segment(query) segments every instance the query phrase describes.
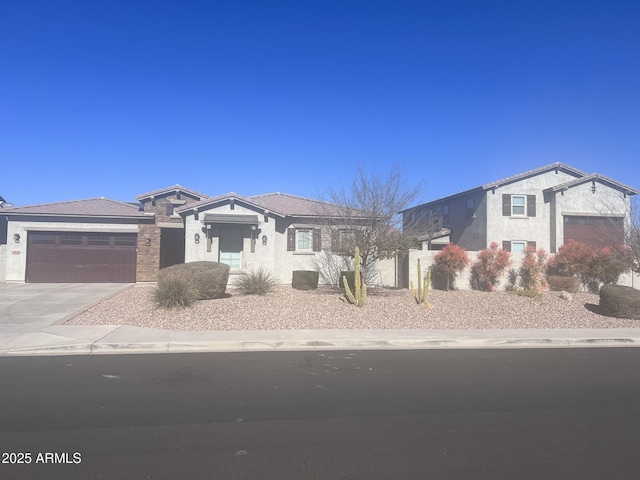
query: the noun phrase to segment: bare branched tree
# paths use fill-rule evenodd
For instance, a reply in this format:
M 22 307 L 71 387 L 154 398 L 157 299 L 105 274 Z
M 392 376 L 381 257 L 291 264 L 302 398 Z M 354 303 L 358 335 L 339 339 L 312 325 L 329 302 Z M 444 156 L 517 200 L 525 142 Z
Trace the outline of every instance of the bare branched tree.
M 328 221 L 332 237 L 332 251 L 342 255 L 353 255 L 355 247 L 359 247 L 363 266 L 366 274 L 374 263 L 380 259 L 390 258 L 399 253 L 406 252 L 415 243 L 415 235 L 402 229 L 402 216 L 398 213 L 415 202 L 423 187 L 423 182 L 419 181 L 414 185 L 410 185 L 404 170 L 398 165 L 392 166 L 386 174 L 368 171 L 358 164 L 356 175 L 350 185 L 328 189 L 325 196 L 325 201 L 333 206 L 340 206 L 338 213 L 334 210 L 331 215 L 323 215 Z

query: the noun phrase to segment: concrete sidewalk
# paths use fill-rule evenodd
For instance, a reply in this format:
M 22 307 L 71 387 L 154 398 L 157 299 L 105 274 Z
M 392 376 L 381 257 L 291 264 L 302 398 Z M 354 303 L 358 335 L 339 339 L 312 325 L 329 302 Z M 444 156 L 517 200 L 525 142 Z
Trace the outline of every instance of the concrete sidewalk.
M 305 330 L 281 331 L 211 331 L 197 332 L 165 330 L 126 326 L 96 326 L 62 325 L 65 319 L 73 316 L 128 286 L 119 284 L 24 284 L 0 288 L 0 356 L 132 353 L 211 352 L 318 350 L 485 348 L 527 348 L 613 346 L 640 346 L 640 329 L 544 330 Z
M 102 326 L 55 325 L 19 331 L 0 331 L 0 356 L 141 353 L 280 351 L 303 350 L 420 349 L 466 348 L 471 349 L 520 348 L 640 346 L 640 329 L 614 329 L 526 330 L 311 330 L 285 331 L 222 331 L 188 332 L 125 326 Z

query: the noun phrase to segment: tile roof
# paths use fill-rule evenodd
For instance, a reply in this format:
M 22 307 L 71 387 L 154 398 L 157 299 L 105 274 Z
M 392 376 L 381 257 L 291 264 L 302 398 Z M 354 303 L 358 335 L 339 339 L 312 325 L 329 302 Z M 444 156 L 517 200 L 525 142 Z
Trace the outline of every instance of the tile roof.
M 400 212 L 401 213 L 414 209 L 414 208 L 439 202 L 450 198 L 468 194 L 473 191 L 482 190 L 489 190 L 530 177 L 555 169 L 563 170 L 577 176 L 578 178 L 587 176 L 587 173 L 560 162 L 556 162 L 541 167 L 485 184 L 449 195 L 414 206 L 405 209 Z
M 545 190 L 547 190 L 555 192 L 563 190 L 591 181 L 599 181 L 610 184 L 612 186 L 628 194 L 633 195 L 640 194 L 640 191 L 629 186 L 616 181 L 598 173 L 594 173 L 589 175 L 556 185 Z
M 344 215 L 343 210 L 337 205 L 306 198 L 278 192 L 274 193 L 245 197 L 230 191 L 230 193 L 208 198 L 176 209 L 176 213 L 181 213 L 190 211 L 232 198 L 250 205 L 264 209 L 281 216 L 337 216 Z
M 150 214 L 140 211 L 138 207 L 129 203 L 121 202 L 101 197 L 101 198 L 86 199 L 42 204 L 17 207 L 6 209 L 5 214 L 10 215 L 46 215 L 69 216 L 87 216 L 110 217 L 149 217 Z
M 247 197 L 250 201 L 267 209 L 276 212 L 289 216 L 339 216 L 344 214 L 344 210 L 337 205 L 306 198 L 283 193 L 278 192 Z
M 137 200 L 141 200 L 152 197 L 168 193 L 173 193 L 179 191 L 203 199 L 209 198 L 208 195 L 190 189 L 177 184 L 174 185 L 169 187 L 159 189 L 141 194 L 135 197 Z

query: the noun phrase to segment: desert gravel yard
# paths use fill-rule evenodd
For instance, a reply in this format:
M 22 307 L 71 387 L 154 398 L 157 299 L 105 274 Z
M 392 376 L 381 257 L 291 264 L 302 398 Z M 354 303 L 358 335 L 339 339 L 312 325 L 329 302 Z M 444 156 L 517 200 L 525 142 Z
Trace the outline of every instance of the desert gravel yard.
M 226 298 L 197 302 L 192 308 L 167 310 L 156 308 L 151 300 L 152 284 L 133 286 L 68 320 L 65 324 L 86 325 L 124 325 L 190 331 L 217 330 L 259 330 L 334 329 L 503 329 L 640 328 L 640 321 L 607 317 L 597 314 L 599 299 L 598 294 L 584 293 L 573 294 L 571 301 L 560 298 L 557 292 L 546 292 L 534 299 L 506 292 L 454 291 L 446 292 L 432 289 L 428 298 L 433 308 L 415 304 L 408 290 L 371 289 L 365 307 L 357 308 L 345 302 L 340 290 L 321 288 L 314 291 L 300 291 L 287 286 L 281 286 L 265 296 L 247 296 L 236 294 L 231 288 Z

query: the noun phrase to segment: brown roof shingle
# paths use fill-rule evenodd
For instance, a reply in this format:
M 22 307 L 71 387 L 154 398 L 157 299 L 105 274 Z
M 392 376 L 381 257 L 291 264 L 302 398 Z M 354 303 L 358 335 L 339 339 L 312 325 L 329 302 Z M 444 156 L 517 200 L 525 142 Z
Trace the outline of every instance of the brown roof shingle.
M 101 197 L 101 198 L 86 199 L 52 203 L 24 206 L 7 209 L 4 213 L 8 215 L 36 215 L 81 216 L 116 217 L 149 217 L 150 215 L 144 212 L 140 211 L 139 207 L 131 204 L 117 201 Z

